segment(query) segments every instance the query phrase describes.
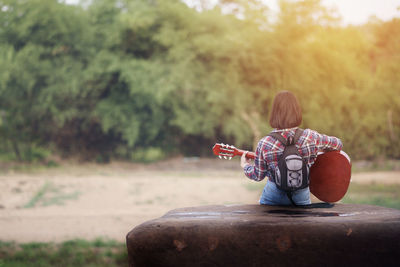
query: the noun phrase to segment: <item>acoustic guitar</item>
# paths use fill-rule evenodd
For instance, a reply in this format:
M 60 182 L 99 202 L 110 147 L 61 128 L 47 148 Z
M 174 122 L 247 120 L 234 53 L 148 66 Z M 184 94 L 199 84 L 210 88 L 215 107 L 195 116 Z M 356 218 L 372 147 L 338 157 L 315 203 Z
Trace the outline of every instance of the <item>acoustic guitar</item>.
M 351 162 L 349 156 L 343 151 L 330 151 L 328 152 L 319 153 L 316 160 L 310 169 L 310 185 L 309 185 L 311 193 L 320 200 L 326 202 L 336 202 L 342 199 L 346 193 L 348 189 L 351 177 Z M 221 158 L 227 159 L 231 159 L 236 156 L 242 156 L 246 151 L 237 148 L 231 145 L 216 143 L 213 148 L 213 153 Z M 255 158 L 255 152 L 247 152 L 246 158 L 253 159 Z

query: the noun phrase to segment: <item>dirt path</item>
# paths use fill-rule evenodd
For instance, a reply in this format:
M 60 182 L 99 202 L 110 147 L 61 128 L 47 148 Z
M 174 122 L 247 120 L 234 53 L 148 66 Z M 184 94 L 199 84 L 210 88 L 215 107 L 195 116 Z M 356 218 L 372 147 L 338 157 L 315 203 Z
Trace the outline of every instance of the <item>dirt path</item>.
M 246 179 L 242 174 L 237 162 L 210 167 L 211 162 L 194 160 L 183 162 L 181 158 L 178 164 L 170 162 L 163 165 L 152 165 L 112 164 L 103 166 L 95 165 L 66 166 L 54 169 L 35 172 L 30 174 L 18 173 L 9 173 L 0 175 L 0 241 L 33 242 L 58 242 L 78 238 L 90 240 L 102 237 L 124 242 L 126 233 L 140 223 L 161 216 L 170 210 L 181 207 L 214 204 L 238 204 L 257 203 L 265 181 L 258 183 Z M 353 174 L 352 182 L 400 183 L 400 172 L 383 172 L 381 173 L 365 173 Z M 185 169 L 181 168 L 185 162 Z

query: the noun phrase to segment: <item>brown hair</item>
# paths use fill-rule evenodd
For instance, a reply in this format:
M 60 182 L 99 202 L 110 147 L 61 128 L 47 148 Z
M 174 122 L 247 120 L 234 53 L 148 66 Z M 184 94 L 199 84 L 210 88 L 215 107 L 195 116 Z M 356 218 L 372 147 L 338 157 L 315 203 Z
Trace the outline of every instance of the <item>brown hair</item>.
M 269 121 L 271 127 L 281 129 L 291 128 L 296 127 L 300 125 L 302 121 L 302 113 L 301 108 L 297 99 L 295 95 L 288 91 L 279 91 L 275 97 L 273 103 Z

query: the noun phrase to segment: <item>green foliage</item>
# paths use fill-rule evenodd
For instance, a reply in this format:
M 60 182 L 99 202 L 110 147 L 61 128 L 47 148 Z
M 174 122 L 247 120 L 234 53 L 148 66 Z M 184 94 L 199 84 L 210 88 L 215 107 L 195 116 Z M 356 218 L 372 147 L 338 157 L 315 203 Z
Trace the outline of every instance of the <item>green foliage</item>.
M 4 242 L 0 242 L 0 266 L 23 266 L 73 266 L 126 266 L 127 258 L 126 244 L 99 239 L 94 241 L 74 240 L 64 242 L 60 244 L 48 243 L 35 243 L 19 244 Z
M 134 161 L 143 162 L 152 162 L 160 160 L 166 157 L 163 151 L 159 148 L 153 147 L 148 147 L 150 148 L 142 149 L 137 149 L 133 152 L 131 157 Z
M 338 136 L 343 140 L 345 150 L 354 158 L 372 159 L 379 157 L 400 158 L 400 90 L 397 76 L 400 70 L 400 19 L 387 22 L 374 21 L 359 27 L 340 27 L 336 18 L 318 0 L 296 1 L 281 0 L 279 16 L 273 21 L 266 5 L 259 1 L 219 1 L 215 6 L 198 10 L 190 8 L 179 0 L 150 1 L 106 0 L 82 1 L 82 5 L 67 5 L 57 0 L 0 0 L 0 151 L 15 154 L 14 158 L 21 161 L 42 160 L 50 155 L 46 150 L 64 155 L 80 154 L 83 159 L 107 162 L 114 157 L 144 161 L 151 161 L 179 151 L 192 155 L 204 153 L 216 140 L 250 148 L 270 130 L 268 123 L 269 108 L 276 91 L 291 90 L 298 96 L 303 108 L 303 127 Z

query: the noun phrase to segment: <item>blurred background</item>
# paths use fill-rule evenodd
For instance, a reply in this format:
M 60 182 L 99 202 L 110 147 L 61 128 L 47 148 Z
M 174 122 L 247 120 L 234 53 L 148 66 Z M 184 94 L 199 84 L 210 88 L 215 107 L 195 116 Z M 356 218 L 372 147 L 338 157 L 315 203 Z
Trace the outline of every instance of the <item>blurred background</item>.
M 400 208 L 400 1 L 240 0 L 58 0 L 0 0 L 0 265 L 20 266 L 34 259 L 44 259 L 38 266 L 52 266 L 43 253 L 55 244 L 30 242 L 57 242 L 56 260 L 72 260 L 64 266 L 125 264 L 124 235 L 137 224 L 160 215 L 171 209 L 190 205 L 256 203 L 265 183 L 253 183 L 244 177 L 237 161 L 227 162 L 214 160 L 211 149 L 216 142 L 228 143 L 249 150 L 253 149 L 260 138 L 269 133 L 268 116 L 272 100 L 277 91 L 289 90 L 297 95 L 303 110 L 302 128 L 312 128 L 322 133 L 339 137 L 344 142 L 344 149 L 353 160 L 353 183 L 343 202 L 364 203 Z M 85 252 L 77 258 L 71 256 L 77 248 Z

